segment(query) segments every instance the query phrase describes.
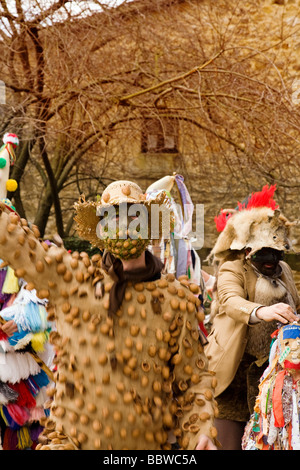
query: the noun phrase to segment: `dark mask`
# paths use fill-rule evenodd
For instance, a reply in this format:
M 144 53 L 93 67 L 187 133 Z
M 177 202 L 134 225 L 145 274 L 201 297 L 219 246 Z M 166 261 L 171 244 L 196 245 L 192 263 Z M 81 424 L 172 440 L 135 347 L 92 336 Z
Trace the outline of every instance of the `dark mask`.
M 262 274 L 267 275 L 272 275 L 276 273 L 279 262 L 283 259 L 283 251 L 276 250 L 271 248 L 263 248 L 256 252 L 251 258 L 252 263 Z

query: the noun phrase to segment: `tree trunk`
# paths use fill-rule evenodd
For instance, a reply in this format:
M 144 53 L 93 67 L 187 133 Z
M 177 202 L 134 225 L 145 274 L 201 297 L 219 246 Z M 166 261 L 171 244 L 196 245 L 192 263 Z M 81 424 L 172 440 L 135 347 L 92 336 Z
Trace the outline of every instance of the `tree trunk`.
M 49 217 L 53 201 L 52 197 L 51 190 L 48 185 L 46 192 L 42 199 L 35 217 L 34 224 L 38 226 L 41 236 L 42 237 L 44 236 L 46 227 Z
M 41 154 L 45 167 L 46 172 L 48 176 L 48 179 L 51 190 L 51 200 L 54 204 L 56 222 L 57 232 L 62 239 L 64 236 L 64 231 L 62 214 L 59 196 L 56 179 L 54 174 L 52 168 L 51 164 L 49 160 L 44 139 L 40 141 L 40 148 Z M 49 209 L 50 211 L 51 205 Z M 50 204 L 50 197 L 49 202 Z M 49 217 L 49 212 L 48 215 Z

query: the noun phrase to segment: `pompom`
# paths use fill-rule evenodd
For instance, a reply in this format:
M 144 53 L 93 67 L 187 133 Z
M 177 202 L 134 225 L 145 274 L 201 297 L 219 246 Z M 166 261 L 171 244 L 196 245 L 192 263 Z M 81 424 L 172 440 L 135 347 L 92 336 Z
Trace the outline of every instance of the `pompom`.
M 2 288 L 2 293 L 5 294 L 13 294 L 18 293 L 20 289 L 19 284 L 18 278 L 15 276 L 14 271 L 9 265 L 7 268 L 5 279 Z
M 36 352 L 43 352 L 45 348 L 45 344 L 48 338 L 46 334 L 43 332 L 39 332 L 34 334 L 31 340 L 31 344 L 33 348 Z
M 19 144 L 19 140 L 16 134 L 10 133 L 5 133 L 3 137 L 3 140 L 4 144 L 10 143 L 16 145 L 17 145 Z
M 4 158 L 0 158 L 0 169 L 4 168 L 6 165 L 6 159 Z
M 12 179 L 8 179 L 6 183 L 6 187 L 7 191 L 12 192 L 16 191 L 17 187 L 18 189 L 18 184 L 16 180 Z

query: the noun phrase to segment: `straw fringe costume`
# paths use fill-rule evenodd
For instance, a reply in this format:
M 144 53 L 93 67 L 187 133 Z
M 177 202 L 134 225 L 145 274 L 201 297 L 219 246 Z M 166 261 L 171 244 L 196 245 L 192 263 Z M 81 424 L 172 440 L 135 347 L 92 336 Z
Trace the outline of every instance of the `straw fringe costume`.
M 152 279 L 144 278 L 145 272 L 132 273 L 132 281 L 120 268 L 120 261 L 111 256 L 102 260 L 99 254 L 89 259 L 85 253 L 71 255 L 62 247 L 49 247 L 3 211 L 0 217 L 0 233 L 5 233 L 0 246 L 0 253 L 15 270 L 16 276 L 23 277 L 31 286 L 37 288 L 38 297 L 49 299 L 49 320 L 56 320 L 57 330 L 49 335 L 57 351 L 57 373 L 50 416 L 45 423 L 45 430 L 38 449 L 169 449 L 168 433 L 171 429 L 181 449 L 194 449 L 201 433 L 215 440 L 216 432 L 213 423 L 217 408 L 214 400 L 215 376 L 207 369 L 207 362 L 199 336 L 198 323 L 203 315 L 197 297 L 199 288 L 183 279 L 180 283 L 173 275 L 160 276 L 157 265 L 153 268 Z M 152 255 L 146 252 L 146 263 L 152 269 L 154 261 Z M 80 201 L 77 211 L 77 222 L 79 225 L 81 210 L 86 202 Z M 92 206 L 88 206 L 94 221 L 98 221 Z M 95 298 L 95 285 L 100 285 L 100 296 Z M 20 257 L 16 259 L 14 253 L 21 246 Z M 119 287 L 122 291 L 121 303 L 119 296 Z M 94 237 L 94 232 L 91 228 L 89 236 Z M 102 199 L 110 199 L 104 193 Z M 135 279 L 140 273 L 140 280 Z

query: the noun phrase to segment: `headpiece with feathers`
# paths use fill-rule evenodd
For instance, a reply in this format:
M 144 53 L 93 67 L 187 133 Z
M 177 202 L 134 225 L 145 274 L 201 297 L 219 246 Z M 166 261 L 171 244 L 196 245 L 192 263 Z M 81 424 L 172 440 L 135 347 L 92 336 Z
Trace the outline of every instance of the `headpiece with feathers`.
M 251 257 L 254 253 L 264 247 L 270 247 L 282 251 L 290 248 L 289 235 L 289 227 L 294 223 L 290 223 L 281 213 L 278 205 L 274 199 L 274 194 L 276 189 L 276 185 L 271 186 L 265 185 L 260 192 L 254 192 L 243 201 L 238 203 L 235 209 L 230 209 L 222 210 L 219 215 L 215 218 L 216 227 L 220 234 L 215 245 L 208 258 L 210 261 L 215 260 L 219 261 L 238 256 L 241 252 L 247 248 L 250 250 L 246 257 Z

